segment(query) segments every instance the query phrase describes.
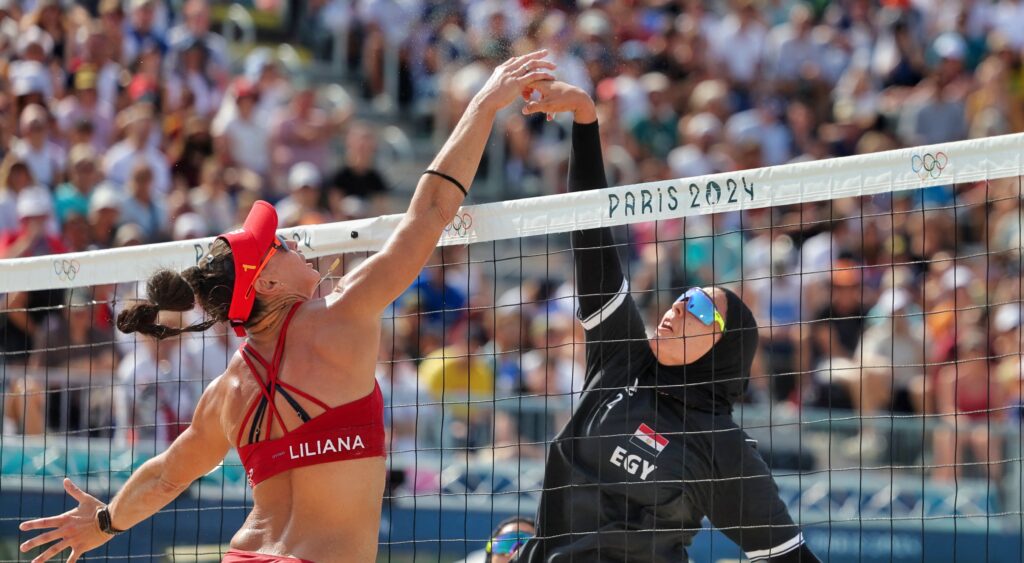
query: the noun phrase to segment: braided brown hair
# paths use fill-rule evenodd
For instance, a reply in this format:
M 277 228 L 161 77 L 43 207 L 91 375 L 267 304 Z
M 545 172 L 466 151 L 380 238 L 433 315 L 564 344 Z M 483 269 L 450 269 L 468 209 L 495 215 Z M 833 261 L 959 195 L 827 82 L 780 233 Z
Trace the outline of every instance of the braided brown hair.
M 207 255 L 201 260 L 199 265 L 188 268 L 180 273 L 168 269 L 160 270 L 147 281 L 146 291 L 148 299 L 135 304 L 119 313 L 116 324 L 118 329 L 124 333 L 136 332 L 160 339 L 176 336 L 186 332 L 202 332 L 219 322 L 227 321 L 235 278 L 233 259 L 230 247 L 224 239 L 216 239 Z M 207 320 L 180 328 L 167 326 L 157 323 L 159 311 L 190 311 L 195 305 L 197 300 L 208 316 Z M 250 319 L 259 318 L 261 304 L 257 298 Z

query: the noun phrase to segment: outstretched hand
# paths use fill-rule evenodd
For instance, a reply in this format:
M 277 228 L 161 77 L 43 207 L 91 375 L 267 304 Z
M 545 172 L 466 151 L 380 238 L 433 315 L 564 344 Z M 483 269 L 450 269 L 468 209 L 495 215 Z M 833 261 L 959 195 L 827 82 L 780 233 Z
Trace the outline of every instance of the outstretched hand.
M 22 553 L 48 543 L 55 542 L 49 548 L 33 559 L 31 563 L 41 563 L 50 559 L 66 549 L 71 549 L 66 563 L 73 563 L 86 552 L 102 545 L 114 537 L 100 530 L 96 516 L 97 512 L 104 504 L 79 488 L 69 479 L 65 478 L 63 483 L 66 492 L 79 502 L 77 507 L 58 516 L 37 519 L 24 522 L 18 528 L 23 531 L 54 528 L 25 542 L 20 547 Z
M 510 58 L 495 69 L 476 97 L 482 107 L 496 112 L 511 103 L 524 92 L 542 82 L 554 81 L 554 77 L 549 71 L 556 69 L 555 64 L 542 58 L 548 54 L 544 49 L 521 56 Z
M 547 81 L 533 84 L 523 92 L 523 96 L 527 101 L 522 110 L 523 114 L 528 115 L 538 113 L 546 113 L 550 121 L 552 114 L 562 112 L 573 112 L 575 121 L 579 123 L 591 123 L 597 119 L 595 104 L 588 94 L 579 88 L 560 81 Z M 539 93 L 539 100 L 531 100 L 533 92 Z

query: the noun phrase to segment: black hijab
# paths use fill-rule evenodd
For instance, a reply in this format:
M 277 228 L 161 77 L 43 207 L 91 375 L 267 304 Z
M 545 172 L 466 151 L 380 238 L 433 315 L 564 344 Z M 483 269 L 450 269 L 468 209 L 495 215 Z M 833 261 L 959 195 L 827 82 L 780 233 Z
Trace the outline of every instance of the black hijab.
M 731 412 L 733 404 L 741 399 L 747 388 L 751 368 L 758 344 L 758 325 L 753 313 L 737 294 L 726 288 L 721 288 L 727 296 L 727 305 L 724 334 L 709 352 L 691 364 L 676 366 L 669 366 L 657 363 L 655 368 L 660 392 L 682 401 L 687 407 L 716 413 Z

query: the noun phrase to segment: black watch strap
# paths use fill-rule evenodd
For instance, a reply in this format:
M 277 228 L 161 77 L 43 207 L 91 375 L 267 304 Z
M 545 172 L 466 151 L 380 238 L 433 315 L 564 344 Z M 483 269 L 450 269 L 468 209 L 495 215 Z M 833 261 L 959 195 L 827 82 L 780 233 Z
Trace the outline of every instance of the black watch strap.
M 112 527 L 112 520 L 108 506 L 105 506 L 97 510 L 96 516 L 99 528 L 105 533 L 112 535 L 123 533 L 125 531 Z

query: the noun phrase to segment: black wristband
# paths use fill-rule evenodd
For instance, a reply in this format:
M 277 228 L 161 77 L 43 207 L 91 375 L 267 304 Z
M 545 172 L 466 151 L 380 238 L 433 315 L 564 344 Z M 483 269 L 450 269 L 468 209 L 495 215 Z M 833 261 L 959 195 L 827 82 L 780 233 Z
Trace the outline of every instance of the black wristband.
M 430 169 L 424 170 L 424 174 L 428 174 L 437 176 L 446 180 L 453 184 L 463 193 L 464 197 L 469 195 L 468 193 L 461 183 L 454 178 L 448 175 L 441 172 Z
M 104 506 L 97 510 L 96 517 L 100 530 L 110 535 L 116 535 L 124 532 L 125 531 L 113 527 L 112 520 L 108 506 Z

